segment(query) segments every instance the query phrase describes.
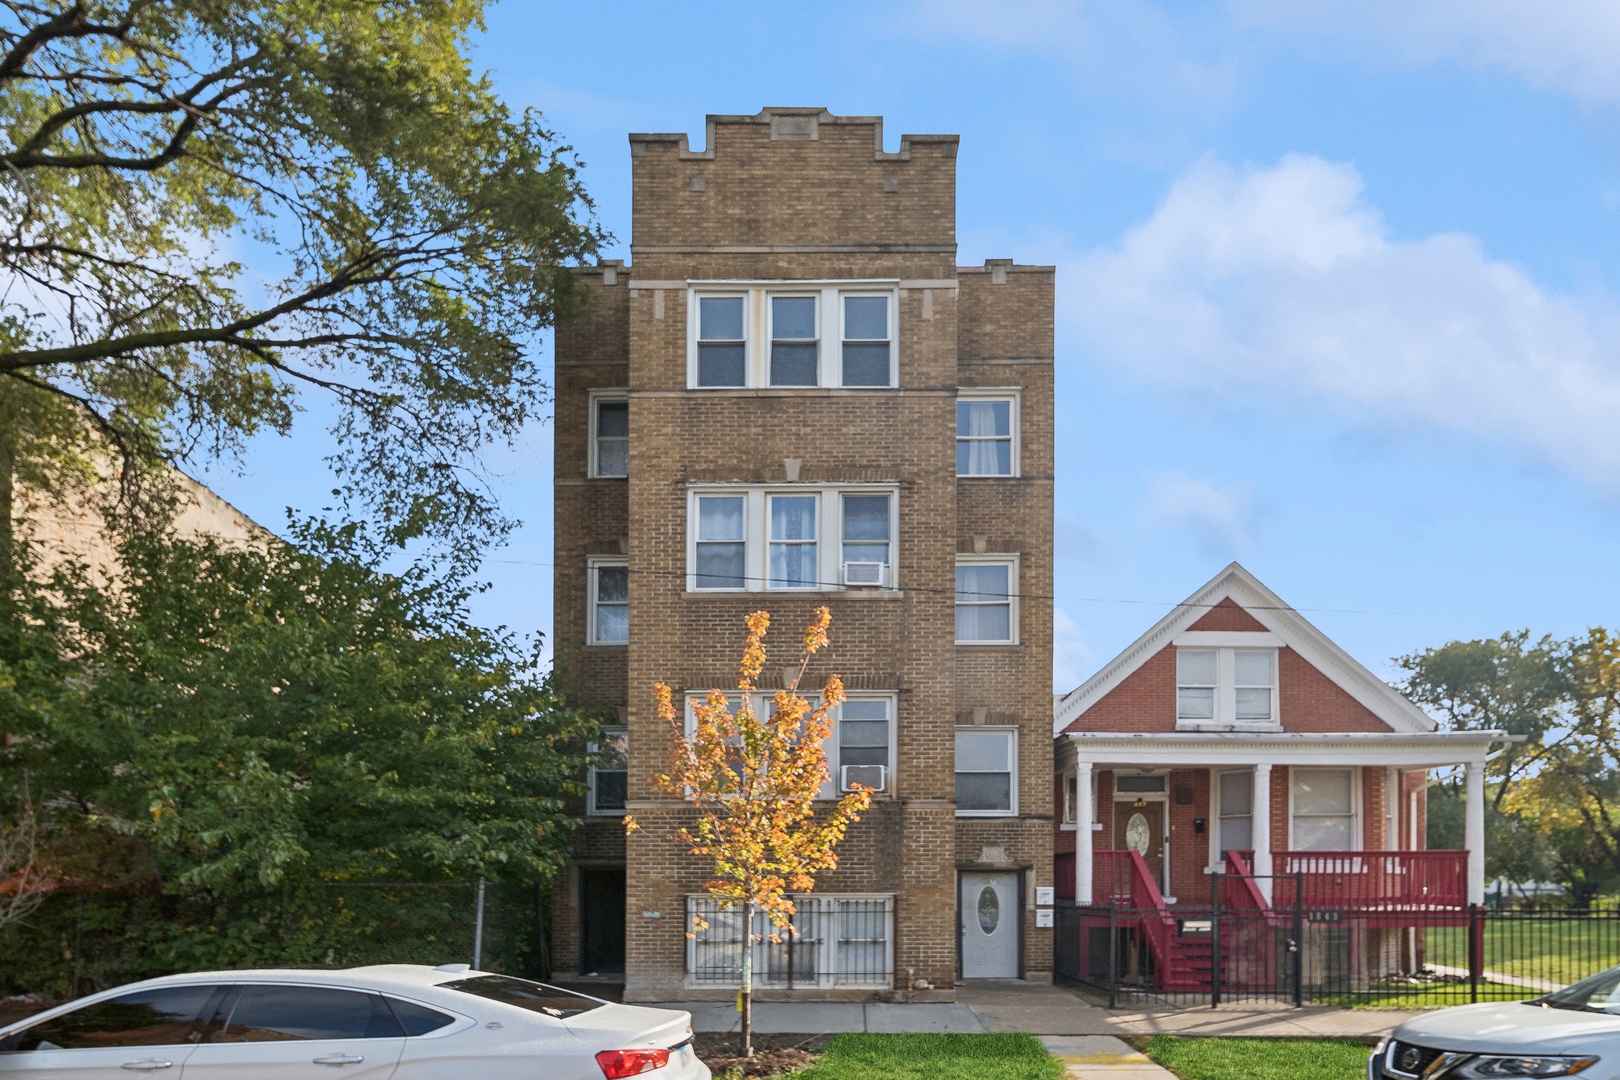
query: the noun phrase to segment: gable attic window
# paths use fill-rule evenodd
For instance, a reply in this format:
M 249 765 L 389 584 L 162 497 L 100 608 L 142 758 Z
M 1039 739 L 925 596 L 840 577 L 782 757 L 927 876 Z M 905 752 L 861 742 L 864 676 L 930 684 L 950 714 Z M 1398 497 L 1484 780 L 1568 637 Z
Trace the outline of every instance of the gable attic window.
M 1277 652 L 1276 648 L 1198 647 L 1179 646 L 1176 650 L 1176 715 L 1178 728 L 1258 729 L 1274 730 L 1279 726 L 1277 704 Z

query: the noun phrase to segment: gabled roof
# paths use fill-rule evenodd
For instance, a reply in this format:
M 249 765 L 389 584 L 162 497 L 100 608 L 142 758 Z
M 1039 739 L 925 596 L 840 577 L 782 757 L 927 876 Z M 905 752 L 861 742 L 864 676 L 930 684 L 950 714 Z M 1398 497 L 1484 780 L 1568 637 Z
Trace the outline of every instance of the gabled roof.
M 1054 736 L 1058 736 L 1081 715 L 1220 602 L 1228 598 L 1397 733 L 1436 731 L 1437 723 L 1403 695 L 1373 674 L 1236 562 L 1234 561 L 1080 686 L 1054 704 Z

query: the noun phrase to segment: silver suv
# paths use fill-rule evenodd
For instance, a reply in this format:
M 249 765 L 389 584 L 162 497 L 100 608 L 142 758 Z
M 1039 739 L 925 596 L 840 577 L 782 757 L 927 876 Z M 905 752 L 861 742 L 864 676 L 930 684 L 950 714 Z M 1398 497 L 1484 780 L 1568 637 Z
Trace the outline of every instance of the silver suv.
M 1519 1002 L 1497 1002 L 1444 1009 L 1408 1020 L 1377 1046 L 1367 1065 L 1368 1080 L 1486 1080 L 1579 1076 L 1584 1080 L 1620 1080 L 1620 970 L 1619 966 L 1541 998 Z

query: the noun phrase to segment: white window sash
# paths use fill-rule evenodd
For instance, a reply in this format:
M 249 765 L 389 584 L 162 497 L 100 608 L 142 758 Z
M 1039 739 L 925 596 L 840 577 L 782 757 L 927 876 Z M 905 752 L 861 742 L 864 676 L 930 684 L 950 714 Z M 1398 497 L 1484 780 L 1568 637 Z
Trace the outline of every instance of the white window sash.
M 960 726 L 955 730 L 959 733 L 997 734 L 1004 736 L 1007 742 L 1008 769 L 960 769 L 960 762 L 953 762 L 953 776 L 958 773 L 974 775 L 1007 775 L 1009 779 L 1009 806 L 1004 809 L 956 809 L 956 817 L 1017 817 L 1019 810 L 1019 772 L 1018 768 L 1019 733 L 1017 728 L 975 725 L 971 726 Z
M 602 605 L 599 599 L 599 573 L 604 568 L 628 568 L 628 559 L 621 557 L 590 557 L 587 561 L 587 600 L 586 611 L 587 615 L 586 640 L 588 645 L 624 646 L 628 641 L 604 641 L 599 632 L 599 612 Z M 628 623 L 629 606 L 627 601 L 622 605 L 611 605 L 624 607 Z
M 957 476 L 963 478 L 1015 478 L 1021 474 L 1021 389 L 1009 387 L 998 388 L 959 388 L 957 395 L 958 402 L 1006 402 L 1009 406 L 1009 434 L 1005 436 L 963 436 L 958 432 L 955 443 L 993 444 L 1001 441 L 1009 444 L 1010 472 L 957 472 Z
M 899 307 L 898 279 L 803 281 L 690 281 L 687 290 L 687 388 L 711 393 L 736 387 L 700 387 L 698 358 L 700 301 L 705 298 L 742 296 L 744 303 L 744 389 L 771 388 L 770 359 L 773 329 L 771 297 L 814 295 L 817 299 L 817 381 L 814 387 L 778 387 L 785 392 L 795 389 L 838 388 L 842 385 L 842 350 L 844 327 L 843 296 L 875 296 L 887 298 L 889 377 L 886 386 L 858 388 L 878 390 L 896 387 L 900 362 Z
M 963 607 L 996 607 L 1005 606 L 1008 610 L 1008 637 L 1004 639 L 956 639 L 956 645 L 1010 646 L 1020 644 L 1019 607 L 1019 556 L 999 553 L 998 555 L 968 556 L 958 555 L 955 566 L 988 565 L 1006 565 L 1008 569 L 1008 595 L 1006 600 L 974 601 L 956 601 L 953 607 L 953 620 L 955 609 Z M 953 568 L 953 590 L 955 585 Z
M 843 533 L 843 495 L 886 496 L 889 504 L 888 579 L 884 589 L 895 590 L 900 587 L 896 573 L 899 557 L 898 485 L 890 484 L 804 484 L 800 485 L 706 485 L 689 488 L 687 504 L 687 592 L 822 592 L 843 591 L 842 573 Z M 699 587 L 698 561 L 700 500 L 718 497 L 742 498 L 744 573 L 741 587 Z M 817 499 L 815 537 L 807 540 L 775 540 L 772 535 L 770 502 L 773 497 L 811 497 Z M 814 583 L 809 586 L 772 586 L 770 552 L 777 546 L 815 546 Z

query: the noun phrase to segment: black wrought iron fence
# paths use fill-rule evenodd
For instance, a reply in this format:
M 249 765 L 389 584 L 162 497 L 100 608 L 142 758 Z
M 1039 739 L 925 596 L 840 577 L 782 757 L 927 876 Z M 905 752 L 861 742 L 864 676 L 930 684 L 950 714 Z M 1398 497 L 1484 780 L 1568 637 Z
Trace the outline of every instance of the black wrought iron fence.
M 1481 906 L 1445 909 L 1306 906 L 1301 889 L 1290 890 L 1290 907 L 1222 903 L 1224 883 L 1218 882 L 1212 902 L 1202 908 L 1144 910 L 1118 905 L 1060 906 L 1056 911 L 1056 973 L 1061 981 L 1095 989 L 1114 1006 L 1142 1004 L 1322 1003 L 1400 1008 L 1425 1008 L 1479 1001 L 1533 999 L 1620 963 L 1620 913 L 1490 911 Z

